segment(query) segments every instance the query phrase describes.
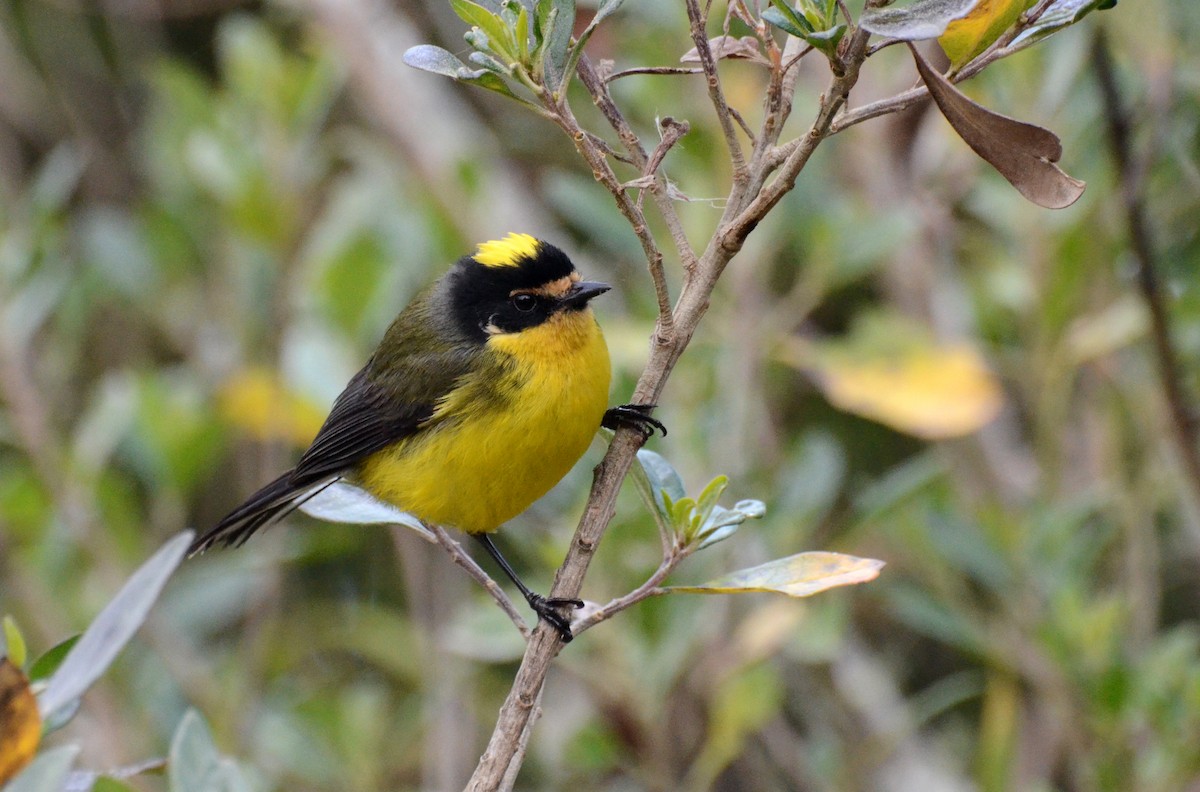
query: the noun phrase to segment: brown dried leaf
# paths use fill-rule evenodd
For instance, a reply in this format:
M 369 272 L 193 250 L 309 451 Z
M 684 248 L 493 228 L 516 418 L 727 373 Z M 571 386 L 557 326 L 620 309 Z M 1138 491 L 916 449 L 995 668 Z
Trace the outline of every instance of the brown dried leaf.
M 728 59 L 745 59 L 768 65 L 769 61 L 759 52 L 759 41 L 753 36 L 736 37 L 728 35 L 722 35 L 709 40 L 709 47 L 715 60 Z M 700 59 L 696 48 L 692 48 L 679 59 L 684 63 L 699 63 Z
M 1075 202 L 1084 192 L 1085 183 L 1068 175 L 1054 164 L 1061 158 L 1062 150 L 1059 138 L 1049 130 L 995 113 L 972 101 L 927 63 L 915 48 L 910 46 L 917 68 L 932 97 L 944 116 L 962 139 L 982 158 L 990 164 L 1026 198 L 1037 205 L 1050 209 L 1064 208 Z
M 30 689 L 28 681 L 20 669 L 6 658 L 0 660 L 0 787 L 16 775 L 34 756 L 40 740 L 41 722 L 36 699 Z

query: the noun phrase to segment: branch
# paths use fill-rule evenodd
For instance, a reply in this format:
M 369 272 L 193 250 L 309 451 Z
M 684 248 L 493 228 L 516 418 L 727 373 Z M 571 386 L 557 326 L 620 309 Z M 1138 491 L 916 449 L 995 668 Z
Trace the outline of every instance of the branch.
M 644 173 L 649 158 L 639 138 L 612 99 L 606 83 L 602 81 L 586 55 L 580 59 L 577 69 L 580 80 L 592 97 L 594 103 L 617 134 L 630 156 L 635 167 Z M 656 205 L 668 227 L 685 272 L 694 271 L 696 256 L 687 238 L 666 188 L 665 177 L 655 169 L 655 180 L 650 189 Z M 656 292 L 666 290 L 665 277 L 660 263 L 658 270 L 651 268 L 651 274 L 655 281 Z M 660 300 L 660 320 L 670 315 L 662 311 L 663 305 Z
M 488 592 L 513 622 L 524 638 L 528 640 L 531 632 L 527 623 L 503 589 L 489 576 L 445 529 L 438 525 L 427 523 L 422 523 L 433 535 L 436 541 L 450 556 L 454 563 L 461 567 Z M 408 530 L 398 526 L 393 530 Z
M 1142 192 L 1145 169 L 1134 160 L 1129 117 L 1123 106 L 1106 37 L 1101 29 L 1093 41 L 1092 58 L 1102 95 L 1111 153 L 1117 170 L 1132 252 L 1137 265 L 1137 284 L 1150 315 L 1152 343 L 1158 367 L 1160 381 L 1175 430 L 1172 434 L 1185 469 L 1185 477 L 1195 499 L 1200 500 L 1200 434 L 1195 416 L 1185 392 L 1179 358 L 1171 334 L 1169 312 L 1161 285 Z
M 554 120 L 574 142 L 576 149 L 592 169 L 594 178 L 606 187 L 613 196 L 618 208 L 628 221 L 642 246 L 654 284 L 659 313 L 657 332 L 668 339 L 674 332 L 669 293 L 662 264 L 663 258 L 650 231 L 645 217 L 639 205 L 630 198 L 605 157 L 604 152 L 580 126 L 564 98 L 556 107 L 557 115 Z M 645 155 L 642 150 L 642 161 L 638 165 L 644 165 Z
M 748 180 L 749 174 L 740 144 L 737 138 L 729 108 L 723 94 L 715 60 L 709 46 L 706 30 L 706 14 L 701 12 L 697 0 L 685 0 L 693 39 L 706 79 L 710 99 L 716 113 L 730 156 L 733 167 L 733 177 L 735 189 L 744 187 Z
M 1012 47 L 1011 43 L 1022 33 L 1036 22 L 1055 0 L 1041 0 L 1038 4 L 1022 15 L 1016 24 L 979 55 L 958 71 L 952 71 L 945 76 L 951 83 L 958 83 L 971 78 L 993 63 L 1024 49 L 1028 44 Z M 864 121 L 887 114 L 900 111 L 929 97 L 928 89 L 922 85 L 891 97 L 873 102 L 843 114 L 835 120 L 830 129 L 830 134 L 835 134 Z M 900 41 L 895 38 L 881 43 L 867 53 L 872 54 L 882 48 Z

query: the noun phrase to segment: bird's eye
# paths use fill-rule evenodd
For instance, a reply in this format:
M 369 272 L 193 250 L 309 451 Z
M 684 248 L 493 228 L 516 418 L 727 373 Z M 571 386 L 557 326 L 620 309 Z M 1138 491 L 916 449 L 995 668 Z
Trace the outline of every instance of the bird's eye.
M 532 311 L 537 304 L 537 299 L 534 295 L 523 293 L 512 296 L 512 305 L 519 311 L 525 313 Z

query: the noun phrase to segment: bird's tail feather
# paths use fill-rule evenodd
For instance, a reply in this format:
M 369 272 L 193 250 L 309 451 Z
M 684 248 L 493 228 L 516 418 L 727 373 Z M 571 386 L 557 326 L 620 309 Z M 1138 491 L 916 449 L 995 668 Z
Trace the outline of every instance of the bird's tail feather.
M 336 475 L 314 482 L 310 481 L 299 487 L 292 479 L 292 471 L 288 471 L 258 491 L 239 507 L 225 517 L 212 529 L 194 541 L 189 550 L 189 555 L 201 553 L 216 545 L 227 546 L 240 546 L 255 532 L 283 518 L 338 479 Z

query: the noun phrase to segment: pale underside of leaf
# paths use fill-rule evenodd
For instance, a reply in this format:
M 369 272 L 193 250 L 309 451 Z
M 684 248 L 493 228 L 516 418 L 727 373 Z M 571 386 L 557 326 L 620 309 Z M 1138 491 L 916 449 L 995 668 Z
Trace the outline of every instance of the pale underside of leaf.
M 904 6 L 891 6 L 883 8 L 870 8 L 864 11 L 860 18 L 861 28 L 877 35 L 912 41 L 941 37 L 949 23 L 968 15 L 980 0 L 917 0 Z
M 757 566 L 737 571 L 700 585 L 666 587 L 671 592 L 710 594 L 729 594 L 759 592 L 778 593 L 793 597 L 806 597 L 832 588 L 866 582 L 875 579 L 884 565 L 883 561 L 830 552 L 815 551 L 802 553 L 768 562 Z
M 958 134 L 979 156 L 990 164 L 1030 201 L 1045 208 L 1064 208 L 1075 202 L 1083 193 L 1086 183 L 1071 177 L 1054 164 L 1061 158 L 1062 148 L 1058 137 L 1046 129 L 992 112 L 968 98 L 926 62 L 917 50 L 909 45 L 919 72 L 941 112 Z
M 107 668 L 141 625 L 165 584 L 183 558 L 192 540 L 192 531 L 184 531 L 166 543 L 132 575 L 122 588 L 89 626 L 55 673 L 38 701 L 43 720 L 51 720 L 61 708 L 71 706 Z
M 375 524 L 399 524 L 418 532 L 431 541 L 435 538 L 416 517 L 376 498 L 360 488 L 342 481 L 337 481 L 325 487 L 298 507 L 301 511 L 314 518 L 334 523 L 368 525 Z

